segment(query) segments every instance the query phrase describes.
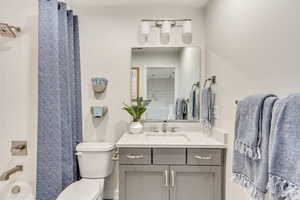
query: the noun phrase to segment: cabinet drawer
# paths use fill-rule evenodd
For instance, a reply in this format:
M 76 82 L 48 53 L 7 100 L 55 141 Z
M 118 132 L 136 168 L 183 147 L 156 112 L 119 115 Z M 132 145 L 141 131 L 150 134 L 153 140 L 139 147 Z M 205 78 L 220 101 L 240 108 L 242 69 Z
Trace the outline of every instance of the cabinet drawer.
M 216 166 L 222 165 L 222 150 L 216 149 L 188 149 L 187 152 L 187 164 L 190 165 L 218 165 Z
M 180 149 L 166 148 L 156 148 L 154 149 L 153 150 L 153 164 L 161 164 L 180 165 L 185 165 L 186 163 L 186 149 L 184 148 Z
M 122 164 L 151 164 L 151 149 L 149 148 L 123 148 L 119 150 L 119 163 Z

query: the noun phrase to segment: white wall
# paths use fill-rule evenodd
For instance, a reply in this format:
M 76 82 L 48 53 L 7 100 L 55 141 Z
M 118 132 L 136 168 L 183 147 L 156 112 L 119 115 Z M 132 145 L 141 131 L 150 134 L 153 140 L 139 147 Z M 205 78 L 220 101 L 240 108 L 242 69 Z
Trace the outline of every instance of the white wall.
M 217 0 L 211 0 L 206 10 L 206 22 L 207 62 L 209 74 L 213 74 L 217 76 L 217 84 L 216 88 L 217 100 L 217 107 L 219 118 L 216 122 L 217 127 L 224 129 L 231 133 L 229 154 L 228 159 L 228 174 L 227 200 L 231 200 L 250 199 L 248 194 L 240 186 L 230 184 L 231 157 L 235 110 L 236 108 L 234 101 L 241 99 L 247 95 L 258 93 L 264 93 L 269 92 L 284 96 L 290 93 L 300 91 L 299 83 L 300 65 L 299 53 L 300 51 L 300 1 L 296 0 Z
M 21 27 L 22 31 L 17 38 L 4 38 L 0 36 L 0 88 L 1 95 L 0 100 L 0 173 L 13 167 L 17 164 L 24 164 L 24 172 L 14 175 L 14 179 L 18 177 L 19 179 L 29 181 L 34 188 L 36 169 L 35 165 L 36 157 L 37 112 L 37 52 L 36 48 L 37 44 L 37 15 L 38 10 L 36 1 L 32 0 L 28 1 L 10 0 L 1 0 L 0 7 L 0 23 L 6 23 Z M 11 140 L 28 140 L 28 156 L 22 157 L 10 156 L 10 144 Z
M 126 125 L 129 120 L 128 114 L 121 110 L 122 103 L 125 102 L 129 103 L 130 99 L 130 82 L 131 50 L 132 47 L 141 46 L 137 42 L 138 25 L 142 18 L 159 18 L 163 17 L 188 18 L 193 18 L 193 30 L 194 36 L 192 45 L 200 46 L 204 48 L 204 36 L 202 11 L 199 9 L 179 7 L 153 7 L 149 6 L 145 7 L 78 7 L 72 6 L 72 0 L 68 3 L 79 15 L 81 50 L 82 84 L 83 123 L 84 141 L 99 141 L 103 140 L 115 142 L 119 138 L 126 128 Z M 103 96 L 96 99 L 93 94 L 90 81 L 92 76 L 99 76 L 107 78 L 109 81 L 107 91 Z M 109 109 L 108 114 L 102 121 L 95 121 L 91 118 L 90 107 L 95 105 L 107 105 Z M 171 37 L 171 45 L 175 46 L 182 45 L 180 34 L 177 33 Z M 158 40 L 153 40 L 149 46 L 155 46 L 159 45 Z

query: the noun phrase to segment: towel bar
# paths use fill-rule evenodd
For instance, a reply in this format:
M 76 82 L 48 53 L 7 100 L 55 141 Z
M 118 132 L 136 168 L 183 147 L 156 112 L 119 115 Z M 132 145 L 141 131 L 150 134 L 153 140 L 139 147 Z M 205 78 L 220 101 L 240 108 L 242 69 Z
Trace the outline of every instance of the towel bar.
M 208 81 L 210 81 L 210 83 L 209 87 L 210 87 L 214 84 L 216 84 L 216 76 L 215 75 L 211 76 L 210 78 L 208 78 L 205 80 L 203 88 L 205 88 Z

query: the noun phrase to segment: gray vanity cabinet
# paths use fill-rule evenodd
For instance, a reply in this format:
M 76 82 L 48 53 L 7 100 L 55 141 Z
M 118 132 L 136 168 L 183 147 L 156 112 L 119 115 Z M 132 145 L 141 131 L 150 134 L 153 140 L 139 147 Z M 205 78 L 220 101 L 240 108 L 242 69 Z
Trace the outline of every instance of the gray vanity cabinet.
M 224 184 L 223 178 L 224 174 L 224 151 L 221 149 L 181 149 L 139 148 L 121 148 L 119 151 L 119 200 L 222 200 Z
M 170 166 L 171 181 L 170 188 L 170 200 L 221 200 L 221 193 L 222 195 L 221 186 L 221 167 L 217 166 Z
M 169 171 L 169 166 L 157 165 L 121 165 L 120 168 L 120 173 L 119 177 L 120 183 L 120 200 L 169 200 L 169 180 L 167 180 Z

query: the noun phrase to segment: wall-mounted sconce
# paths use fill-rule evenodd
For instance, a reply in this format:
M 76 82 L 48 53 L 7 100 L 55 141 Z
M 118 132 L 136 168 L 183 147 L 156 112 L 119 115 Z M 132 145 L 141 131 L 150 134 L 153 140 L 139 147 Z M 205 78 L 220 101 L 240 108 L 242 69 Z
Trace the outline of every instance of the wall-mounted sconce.
M 100 93 L 104 92 L 107 86 L 108 82 L 108 80 L 104 78 L 94 77 L 96 78 L 93 78 L 91 79 L 94 92 L 96 93 Z
M 154 29 L 160 29 L 160 43 L 163 44 L 168 44 L 170 40 L 170 36 L 172 31 L 172 28 L 177 27 L 182 28 L 182 39 L 183 43 L 188 44 L 192 43 L 192 20 L 190 19 L 159 19 L 155 20 L 151 19 L 143 19 L 141 20 L 140 29 L 140 35 L 142 38 L 144 42 L 148 42 L 148 39 L 151 32 L 151 28 Z

